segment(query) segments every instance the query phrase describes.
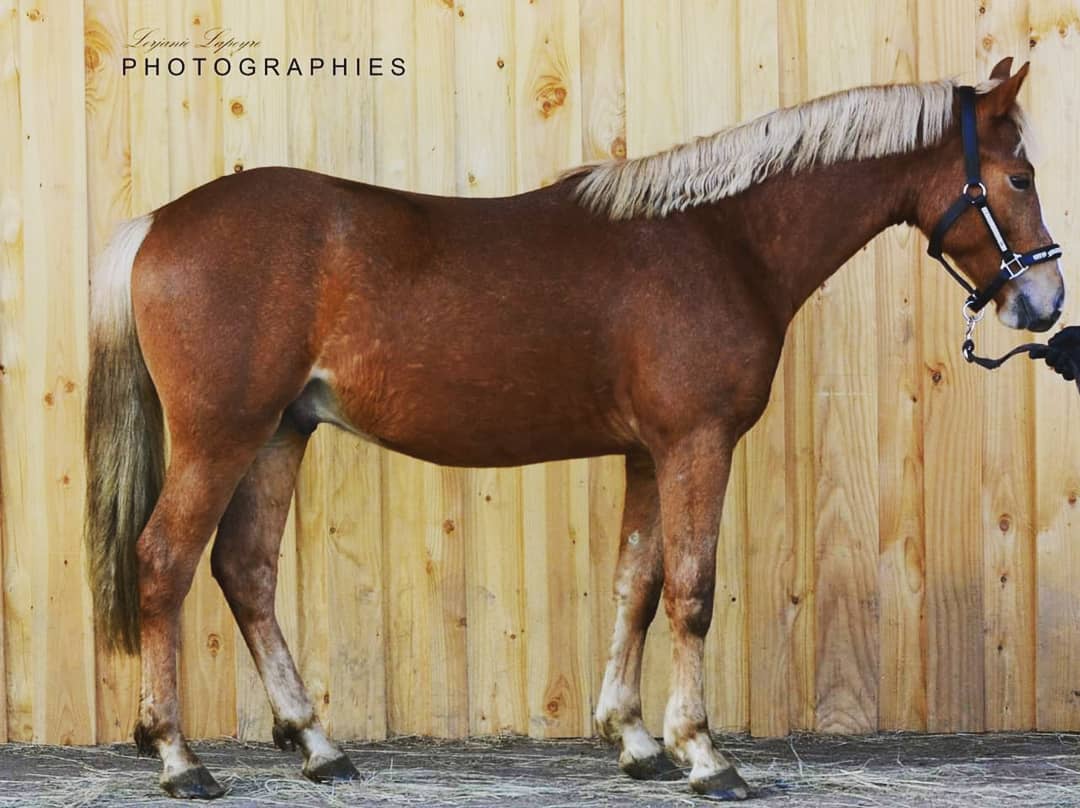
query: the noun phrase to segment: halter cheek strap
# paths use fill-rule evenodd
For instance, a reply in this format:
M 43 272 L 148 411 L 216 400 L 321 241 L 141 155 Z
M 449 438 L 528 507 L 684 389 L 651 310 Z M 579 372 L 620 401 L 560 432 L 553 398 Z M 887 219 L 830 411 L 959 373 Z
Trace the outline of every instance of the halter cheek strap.
M 939 261 L 948 273 L 969 293 L 964 310 L 976 314 L 987 305 L 1005 284 L 1019 277 L 1033 265 L 1059 258 L 1063 254 L 1059 244 L 1050 244 L 1022 253 L 1017 253 L 1011 249 L 989 206 L 986 189 L 981 179 L 975 109 L 976 95 L 974 87 L 962 86 L 956 88 L 960 103 L 961 131 L 965 164 L 966 182 L 961 194 L 944 213 L 934 228 L 929 239 L 928 254 Z M 993 280 L 982 290 L 978 290 L 967 281 L 948 263 L 943 254 L 942 242 L 946 233 L 966 211 L 973 208 L 978 210 L 1001 256 L 1000 270 Z

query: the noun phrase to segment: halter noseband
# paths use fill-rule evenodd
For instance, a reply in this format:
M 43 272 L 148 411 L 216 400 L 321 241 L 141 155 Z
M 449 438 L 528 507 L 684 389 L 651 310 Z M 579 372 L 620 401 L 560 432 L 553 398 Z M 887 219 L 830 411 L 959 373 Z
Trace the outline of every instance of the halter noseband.
M 981 179 L 975 109 L 976 93 L 972 86 L 960 86 L 956 88 L 960 103 L 961 131 L 966 177 L 966 183 L 959 197 L 941 217 L 929 238 L 928 254 L 939 261 L 949 273 L 969 294 L 964 306 L 964 315 L 969 324 L 969 330 L 980 317 L 976 316 L 992 299 L 1005 284 L 1019 277 L 1033 265 L 1059 258 L 1063 254 L 1059 244 L 1050 244 L 1022 253 L 1017 253 L 1010 248 L 988 204 L 986 188 Z M 943 257 L 942 240 L 945 234 L 968 209 L 978 210 L 1001 255 L 1000 271 L 981 292 L 965 280 Z

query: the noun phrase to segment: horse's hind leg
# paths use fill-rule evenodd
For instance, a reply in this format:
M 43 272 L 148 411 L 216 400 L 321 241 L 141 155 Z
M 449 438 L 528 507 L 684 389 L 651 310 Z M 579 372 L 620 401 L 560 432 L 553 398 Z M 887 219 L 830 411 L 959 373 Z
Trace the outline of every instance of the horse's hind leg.
M 142 685 L 139 720 L 134 737 L 141 753 L 159 754 L 163 765 L 161 784 L 172 796 L 210 799 L 225 793 L 188 746 L 180 730 L 176 662 L 180 607 L 189 589 L 199 559 L 237 483 L 254 456 L 255 448 L 241 445 L 221 446 L 211 453 L 204 447 L 174 440 L 172 457 L 159 500 L 136 545 L 139 584 Z
M 596 711 L 596 719 L 599 733 L 608 740 L 621 746 L 619 767 L 636 779 L 655 779 L 673 772 L 674 768 L 643 723 L 640 690 L 642 660 L 647 630 L 656 613 L 663 581 L 663 566 L 658 489 L 653 462 L 646 454 L 627 457 L 625 501 L 619 553 L 614 585 L 617 608 L 610 654 Z
M 704 700 L 703 673 L 704 641 L 712 619 L 715 584 L 716 549 L 722 504 L 729 472 L 732 441 L 725 427 L 710 424 L 703 426 L 658 454 L 658 480 L 662 506 L 664 589 L 665 608 L 672 627 L 673 659 L 671 691 L 665 714 L 664 736 L 666 748 L 675 760 L 691 766 L 690 784 L 694 791 L 719 799 L 746 799 L 748 788 L 729 761 L 715 748 L 709 731 Z
M 327 739 L 280 630 L 274 611 L 279 547 L 299 466 L 308 438 L 284 426 L 272 442 L 261 450 L 233 496 L 220 523 L 211 558 L 212 570 L 224 593 L 264 683 L 275 719 L 274 740 L 281 749 L 300 747 L 305 757 L 304 774 L 317 782 L 357 778 L 358 772 L 340 748 Z

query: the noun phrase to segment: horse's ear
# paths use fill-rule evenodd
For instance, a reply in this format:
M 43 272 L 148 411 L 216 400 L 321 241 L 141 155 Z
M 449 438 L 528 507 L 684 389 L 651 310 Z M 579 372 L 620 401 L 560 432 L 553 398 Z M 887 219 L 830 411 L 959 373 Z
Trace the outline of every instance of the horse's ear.
M 1014 106 L 1017 96 L 1029 71 L 1030 63 L 1026 62 L 1011 76 L 1004 79 L 995 87 L 983 96 L 980 111 L 988 117 L 998 117 L 1007 115 Z M 993 70 L 996 73 L 1006 59 Z
M 992 80 L 1004 80 L 1009 78 L 1013 61 L 1013 57 L 1009 56 L 1004 58 L 997 63 L 992 70 L 989 77 Z

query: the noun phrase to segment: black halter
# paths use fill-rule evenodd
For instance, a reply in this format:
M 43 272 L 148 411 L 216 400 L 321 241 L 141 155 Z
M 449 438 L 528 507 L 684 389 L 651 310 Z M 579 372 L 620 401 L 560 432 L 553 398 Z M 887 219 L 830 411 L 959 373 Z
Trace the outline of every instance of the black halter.
M 966 183 L 959 197 L 941 217 L 930 236 L 928 254 L 938 260 L 969 294 L 965 307 L 965 317 L 973 316 L 986 306 L 1005 284 L 1019 277 L 1033 265 L 1059 258 L 1063 254 L 1059 244 L 1049 244 L 1021 254 L 1011 250 L 988 204 L 986 188 L 981 179 L 975 108 L 976 93 L 973 87 L 961 86 L 956 88 L 960 103 L 960 118 L 966 177 Z M 1000 272 L 981 292 L 970 284 L 943 257 L 942 240 L 945 234 L 968 209 L 977 208 L 1001 255 Z

